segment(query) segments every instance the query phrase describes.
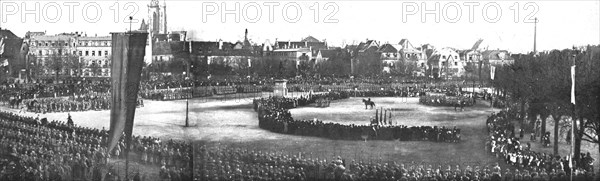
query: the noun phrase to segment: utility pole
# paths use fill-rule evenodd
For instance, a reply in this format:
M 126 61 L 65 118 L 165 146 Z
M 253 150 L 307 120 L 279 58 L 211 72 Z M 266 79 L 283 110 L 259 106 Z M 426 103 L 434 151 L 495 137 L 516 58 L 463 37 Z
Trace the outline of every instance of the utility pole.
M 186 98 L 186 114 L 185 123 L 185 127 L 189 127 L 189 99 Z
M 533 51 L 535 55 L 537 52 L 536 48 L 536 44 L 537 38 L 536 40 L 537 27 L 537 23 L 538 21 L 537 16 L 534 20 L 534 40 Z

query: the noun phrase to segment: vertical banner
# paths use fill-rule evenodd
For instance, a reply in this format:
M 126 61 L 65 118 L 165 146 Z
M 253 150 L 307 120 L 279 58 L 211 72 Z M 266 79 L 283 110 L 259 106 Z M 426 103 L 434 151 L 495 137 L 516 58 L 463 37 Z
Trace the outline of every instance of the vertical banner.
M 108 153 L 118 144 L 123 132 L 125 132 L 125 140 L 126 146 L 125 150 L 128 151 L 129 144 L 131 137 L 136 105 L 140 82 L 142 66 L 144 60 L 146 44 L 148 33 L 112 33 L 112 70 L 111 72 L 112 86 L 111 90 L 112 94 L 112 104 L 110 122 L 110 126 L 108 142 Z
M 572 81 L 571 88 L 571 103 L 576 104 L 575 95 L 575 65 L 574 65 L 572 66 L 571 67 L 571 77 Z
M 5 38 L 0 37 L 0 55 L 4 53 L 5 46 L 4 39 Z
M 495 66 L 491 66 L 490 69 L 491 71 L 490 72 L 491 80 L 494 80 L 495 76 L 496 67 Z

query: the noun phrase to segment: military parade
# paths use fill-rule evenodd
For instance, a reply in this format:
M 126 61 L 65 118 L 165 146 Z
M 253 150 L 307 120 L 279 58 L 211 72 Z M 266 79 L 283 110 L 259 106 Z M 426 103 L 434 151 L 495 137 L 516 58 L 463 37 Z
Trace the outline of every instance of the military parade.
M 370 181 L 600 181 L 600 118 L 600 34 L 598 1 L 555 2 L 479 1 L 470 2 L 434 1 L 348 1 L 316 2 L 294 1 L 271 2 L 233 1 L 168 1 L 164 0 L 65 2 L 17 0 L 13 2 L 0 1 L 0 161 L 0 181 Z

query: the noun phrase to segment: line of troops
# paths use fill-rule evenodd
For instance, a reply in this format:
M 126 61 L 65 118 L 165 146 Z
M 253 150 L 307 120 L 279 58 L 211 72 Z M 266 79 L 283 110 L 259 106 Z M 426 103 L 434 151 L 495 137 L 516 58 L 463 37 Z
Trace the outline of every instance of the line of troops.
M 38 113 L 63 112 L 81 111 L 98 110 L 105 110 L 110 109 L 111 100 L 105 99 L 97 99 L 85 100 L 79 101 L 62 98 L 43 98 L 39 99 L 24 100 L 24 103 L 27 107 L 27 111 Z
M 427 95 L 423 96 L 419 96 L 419 102 L 422 104 L 432 106 L 458 106 L 462 107 L 469 106 L 473 106 L 475 102 L 475 99 L 463 96 L 455 97 L 451 97 L 443 95 Z
M 489 139 L 486 143 L 486 151 L 503 160 L 508 164 L 522 169 L 526 172 L 537 172 L 544 178 L 552 177 L 555 178 L 563 178 L 563 179 L 569 175 L 571 170 L 568 157 L 560 157 L 560 155 L 553 155 L 532 151 L 529 143 L 526 145 L 521 144 L 520 140 L 522 137 L 516 137 L 515 128 L 512 122 L 508 119 L 505 111 L 502 111 L 497 114 L 492 114 L 486 122 L 488 126 L 490 135 Z M 586 180 L 592 180 L 594 174 L 592 165 L 593 159 L 588 152 L 587 156 L 582 155 L 582 163 L 578 164 L 573 169 L 579 179 Z
M 257 180 L 261 181 L 272 180 L 292 180 L 296 181 L 313 180 L 336 180 L 395 181 L 399 180 L 403 181 L 418 180 L 429 181 L 434 180 L 447 181 L 476 180 L 505 181 L 556 180 L 570 180 L 565 174 L 560 172 L 547 172 L 538 170 L 512 169 L 507 168 L 503 170 L 498 163 L 491 165 L 467 165 L 462 167 L 458 165 L 427 165 L 416 163 L 404 163 L 389 162 L 380 160 L 367 162 L 351 160 L 347 160 L 341 157 L 325 158 L 315 158 L 302 152 L 295 154 L 290 154 L 279 152 L 252 150 L 228 147 L 203 145 L 196 148 L 196 156 L 198 160 L 195 164 L 196 179 L 202 181 L 233 180 Z M 574 174 L 574 180 L 592 180 L 580 171 Z
M 32 112 L 39 113 L 62 112 L 91 111 L 90 110 L 98 111 L 99 110 L 107 110 L 111 109 L 111 103 L 110 94 L 103 94 L 105 95 L 93 96 L 89 97 L 79 96 L 67 98 L 50 98 L 28 99 L 23 101 L 23 105 L 26 110 Z M 141 107 L 145 106 L 142 99 L 137 98 L 137 105 Z
M 193 95 L 191 91 L 187 90 L 147 90 L 149 91 L 144 91 L 140 93 L 141 97 L 143 98 L 160 101 L 169 100 L 171 100 L 192 99 Z
M 27 99 L 40 98 L 62 96 L 69 96 L 75 94 L 86 94 L 92 92 L 106 92 L 111 88 L 110 81 L 103 81 L 90 83 L 86 82 L 78 82 L 80 83 L 70 82 L 66 81 L 65 83 L 55 84 L 34 83 L 20 84 L 14 84 L 8 88 L 0 89 L 0 93 L 5 94 L 20 94 L 23 98 Z
M 310 96 L 307 100 L 303 97 L 297 98 L 263 98 L 254 101 L 254 106 L 258 113 L 259 127 L 273 132 L 287 134 L 321 137 L 332 139 L 349 140 L 367 140 L 365 139 L 377 140 L 423 141 L 450 142 L 460 142 L 460 130 L 455 127 L 451 129 L 443 127 L 420 126 L 388 125 L 381 124 L 371 125 L 354 125 L 356 124 L 347 125 L 335 123 L 326 123 L 316 119 L 312 120 L 294 120 L 288 109 L 300 106 L 304 106 L 314 102 L 314 101 L 333 94 L 326 93 L 318 96 Z M 328 99 L 334 100 L 342 97 L 333 97 Z
M 147 99 L 162 101 L 169 100 L 173 100 L 190 99 L 196 97 L 205 97 L 215 95 L 219 95 L 241 93 L 255 93 L 263 91 L 265 87 L 259 86 L 245 86 L 239 85 L 241 86 L 197 86 L 193 88 L 181 88 L 159 89 L 148 89 L 140 91 L 140 96 Z
M 123 138 L 114 151 L 108 154 L 105 146 L 107 142 L 108 131 L 76 126 L 57 121 L 48 122 L 32 117 L 26 117 L 11 113 L 0 112 L 0 150 L 18 159 L 18 165 L 22 165 L 23 174 L 11 175 L 4 175 L 11 178 L 2 180 L 75 180 L 79 179 L 92 180 L 102 180 L 102 171 L 109 166 L 108 162 L 109 158 L 119 159 L 124 157 L 122 150 L 124 150 Z M 134 143 L 132 147 L 134 158 L 140 158 L 139 162 L 143 164 L 149 164 L 153 163 L 164 167 L 163 171 L 186 175 L 188 179 L 192 177 L 188 162 L 191 155 L 184 152 L 191 153 L 191 144 L 182 142 L 170 141 L 161 143 L 158 139 L 149 137 L 134 137 Z M 156 154 L 151 154 L 144 150 L 150 147 L 158 148 Z M 105 180 L 115 180 L 115 178 L 108 178 L 104 175 Z M 117 173 L 109 176 L 118 177 Z

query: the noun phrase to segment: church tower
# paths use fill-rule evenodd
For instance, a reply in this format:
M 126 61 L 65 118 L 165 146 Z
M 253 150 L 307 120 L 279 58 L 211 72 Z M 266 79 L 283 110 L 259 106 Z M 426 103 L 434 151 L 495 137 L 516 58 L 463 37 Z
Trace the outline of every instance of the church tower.
M 167 29 L 166 2 L 163 2 L 163 5 L 160 5 L 159 0 L 152 0 L 150 4 L 148 6 L 148 29 L 151 35 L 162 34 L 167 34 Z

